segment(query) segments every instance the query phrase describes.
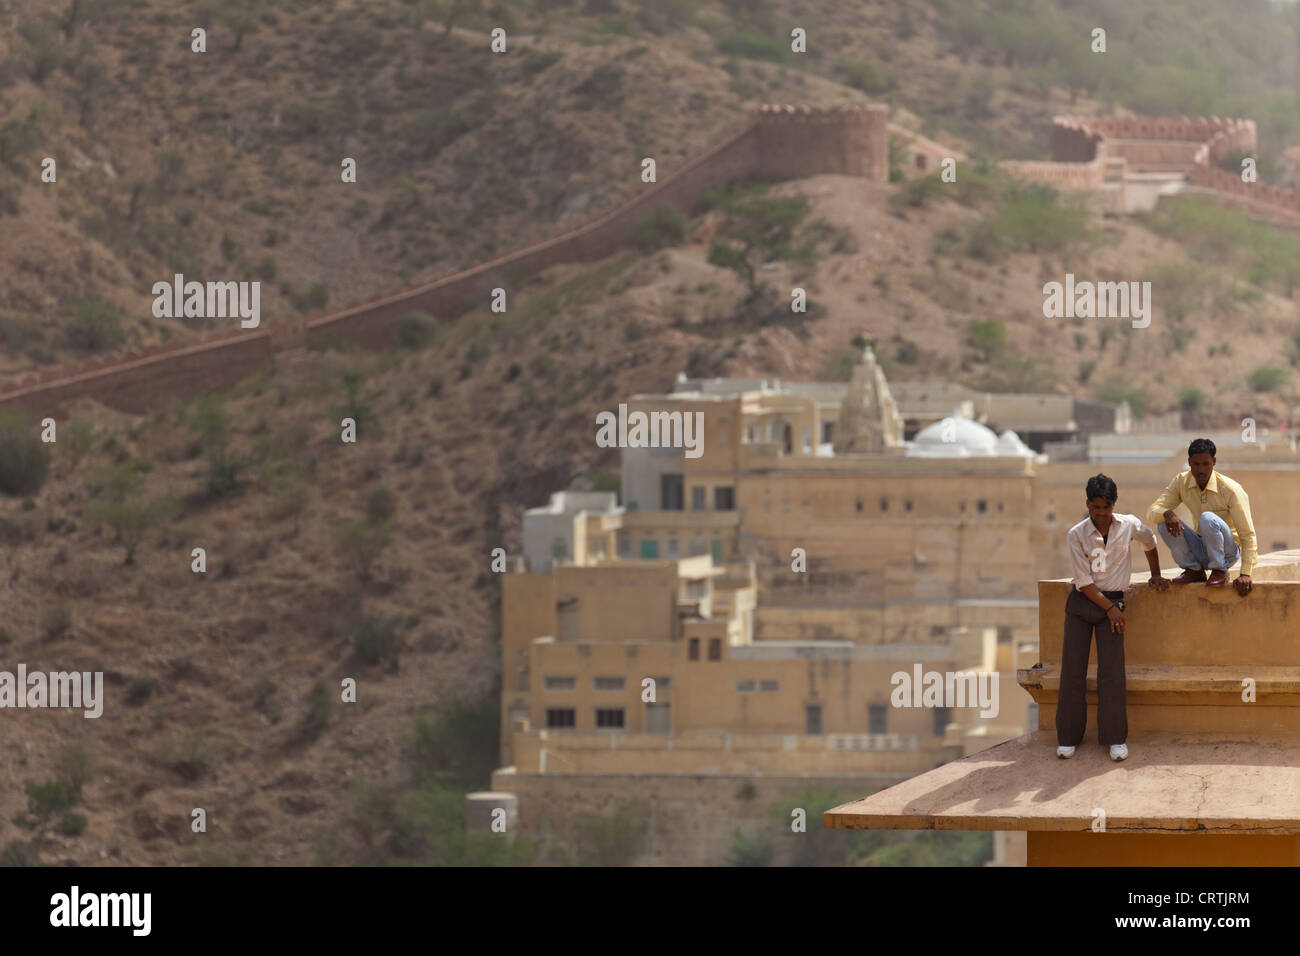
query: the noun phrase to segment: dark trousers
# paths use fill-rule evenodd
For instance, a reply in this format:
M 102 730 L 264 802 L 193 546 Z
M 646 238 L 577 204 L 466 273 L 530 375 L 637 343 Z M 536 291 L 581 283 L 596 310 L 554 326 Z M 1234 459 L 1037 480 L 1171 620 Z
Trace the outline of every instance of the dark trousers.
M 1072 590 L 1067 602 L 1056 724 L 1059 746 L 1077 746 L 1084 738 L 1087 716 L 1085 683 L 1092 641 L 1095 635 L 1098 656 L 1097 670 L 1099 742 L 1104 745 L 1125 744 L 1127 736 L 1125 661 L 1122 632 L 1112 631 L 1107 612 L 1076 590 Z M 1122 592 L 1102 592 L 1113 601 L 1122 598 Z

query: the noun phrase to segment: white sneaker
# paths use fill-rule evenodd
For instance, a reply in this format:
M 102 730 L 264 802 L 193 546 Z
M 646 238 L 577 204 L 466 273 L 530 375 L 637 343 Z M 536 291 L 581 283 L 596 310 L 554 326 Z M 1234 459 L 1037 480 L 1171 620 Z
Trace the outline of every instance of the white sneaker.
M 1112 760 L 1117 761 L 1125 760 L 1129 755 L 1128 749 L 1126 744 L 1119 744 L 1110 746 L 1110 756 Z
M 1067 759 L 1073 756 L 1076 748 L 1072 746 L 1058 746 L 1057 751 L 1057 756 L 1062 759 Z

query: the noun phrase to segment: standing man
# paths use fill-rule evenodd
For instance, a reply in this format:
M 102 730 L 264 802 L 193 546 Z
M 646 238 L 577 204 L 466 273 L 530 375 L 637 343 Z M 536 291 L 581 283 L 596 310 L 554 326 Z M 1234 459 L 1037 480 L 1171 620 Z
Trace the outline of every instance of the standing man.
M 1125 623 L 1123 596 L 1131 581 L 1130 542 L 1135 538 L 1143 544 L 1151 574 L 1147 587 L 1164 592 L 1170 583 L 1161 576 L 1155 536 L 1135 515 L 1112 513 L 1118 490 L 1114 481 L 1101 473 L 1089 479 L 1084 490 L 1089 517 L 1067 531 L 1067 545 L 1073 571 L 1074 586 L 1067 600 L 1057 713 L 1058 757 L 1071 758 L 1086 729 L 1085 681 L 1094 633 L 1097 646 L 1098 666 L 1097 670 L 1099 742 L 1110 747 L 1110 757 L 1118 762 L 1128 757 L 1124 644 Z
M 1211 587 L 1223 587 L 1228 579 L 1228 568 L 1241 556 L 1240 573 L 1233 586 L 1243 598 L 1253 589 L 1251 574 L 1257 560 L 1257 541 L 1248 497 L 1240 484 L 1215 470 L 1217 448 L 1210 439 L 1198 438 L 1188 446 L 1188 469 L 1177 475 L 1149 509 L 1147 519 L 1158 525 L 1159 535 L 1169 548 L 1174 561 L 1186 570 L 1174 583 L 1205 583 Z M 1173 511 L 1184 503 L 1194 517 L 1195 527 L 1187 528 Z M 1205 573 L 1207 567 L 1211 571 L 1207 582 Z

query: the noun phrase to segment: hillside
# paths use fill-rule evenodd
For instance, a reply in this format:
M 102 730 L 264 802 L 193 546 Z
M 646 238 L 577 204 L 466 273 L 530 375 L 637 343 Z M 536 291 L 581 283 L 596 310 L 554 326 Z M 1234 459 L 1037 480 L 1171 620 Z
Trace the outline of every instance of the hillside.
M 1297 397 L 1295 239 L 1200 202 L 1169 203 L 1147 219 L 1097 220 L 971 166 L 950 194 L 926 180 L 886 184 L 830 175 L 774 185 L 759 202 L 807 199 L 789 238 L 757 271 L 769 298 L 750 301 L 741 276 L 709 261 L 736 214 L 727 199 L 595 264 L 556 266 L 512 293 L 510 310 L 413 325 L 405 347 L 385 353 L 316 351 L 300 374 L 258 377 L 224 396 L 133 417 L 83 403 L 61 418 L 48 478 L 39 490 L 0 497 L 0 534 L 6 565 L 0 656 L 33 669 L 104 669 L 110 702 L 100 721 L 52 710 L 10 721 L 0 759 L 0 849 L 6 861 L 101 863 L 332 863 L 455 860 L 426 803 L 478 784 L 495 740 L 496 588 L 486 557 L 498 545 L 519 553 L 521 511 L 564 487 L 611 487 L 618 459 L 590 441 L 593 417 L 631 393 L 665 391 L 677 373 L 845 379 L 856 335 L 872 338 L 892 380 L 949 377 L 984 387 L 1051 390 L 1141 401 L 1149 412 L 1196 405 L 1207 423 L 1282 423 Z M 865 103 L 864 85 L 929 134 L 1000 155 L 1044 155 L 1051 113 L 1105 108 L 1107 101 L 1060 86 L 1041 96 L 1016 60 L 954 51 L 949 4 L 862 4 L 860 17 L 815 4 L 826 49 L 799 67 L 772 62 L 773 44 L 753 39 L 781 9 L 754 4 L 756 21 L 718 4 L 511 4 L 520 55 L 493 61 L 482 50 L 492 15 L 472 15 L 449 32 L 407 3 L 351 4 L 285 3 L 249 19 L 148 1 L 97 5 L 59 27 L 70 5 L 29 4 L 0 25 L 4 216 L 0 226 L 0 370 L 5 374 L 86 356 L 86 326 L 144 343 L 195 334 L 185 322 L 149 318 L 150 284 L 173 275 L 263 279 L 265 322 L 366 297 L 474 263 L 629 195 L 647 153 L 667 167 L 711 142 L 753 102 Z M 1064 276 L 1153 281 L 1158 320 L 1142 331 L 1111 320 L 1045 320 L 1041 286 Z M 1296 65 L 1283 56 L 1242 68 L 1237 40 L 1266 14 L 1252 8 L 1215 40 L 1244 97 Z M 419 725 L 431 702 L 464 699 L 478 763 Z M 1276 106 L 1260 130 L 1278 182 L 1297 131 Z M 18 819 L 35 801 L 58 822 L 35 857 Z M 81 797 L 71 812 L 27 784 L 73 782 Z M 981 80 L 993 88 L 986 117 L 950 95 Z M 58 184 L 41 184 L 32 172 L 47 151 L 60 156 Z M 807 317 L 774 307 L 797 285 L 809 290 Z M 189 29 L 211 22 L 207 60 L 188 52 Z M 346 676 L 358 679 L 357 705 L 332 703 Z M 358 158 L 359 183 L 338 182 L 339 157 Z M 339 441 L 343 416 L 358 420 L 358 445 Z M 208 810 L 209 834 L 189 831 L 192 808 Z M 192 548 L 207 549 L 207 573 L 191 571 Z M 423 773 L 462 776 L 421 791 Z

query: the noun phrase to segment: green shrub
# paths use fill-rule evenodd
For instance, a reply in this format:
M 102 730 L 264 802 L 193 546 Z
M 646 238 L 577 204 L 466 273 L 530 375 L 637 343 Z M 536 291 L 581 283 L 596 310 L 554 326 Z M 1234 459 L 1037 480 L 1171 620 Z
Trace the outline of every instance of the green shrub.
M 299 743 L 309 742 L 317 738 L 327 727 L 332 711 L 333 699 L 329 689 L 323 680 L 316 680 L 304 701 L 304 707 L 294 732 L 294 740 Z
M 8 410 L 0 409 L 0 494 L 15 496 L 25 496 L 34 494 L 40 490 L 48 475 L 50 460 L 49 446 L 44 442 L 25 416 Z
M 1248 381 L 1253 390 L 1257 392 L 1266 392 L 1274 390 L 1286 382 L 1289 374 L 1286 370 L 1271 366 L 1261 366 L 1249 374 Z
M 435 328 L 433 318 L 424 312 L 412 312 L 401 317 L 398 326 L 398 342 L 403 348 L 416 349 L 426 347 L 432 339 Z
M 329 289 L 322 283 L 317 282 L 312 284 L 304 293 L 294 294 L 293 301 L 296 309 L 300 312 L 307 312 L 313 309 L 322 309 L 329 303 Z
M 60 605 L 49 610 L 42 619 L 42 632 L 44 639 L 51 640 L 60 636 L 66 632 L 71 625 L 71 616 L 66 607 Z
M 938 174 L 934 174 L 909 180 L 890 198 L 890 205 L 895 209 L 902 207 L 921 208 L 944 194 L 945 185 Z
M 458 691 L 442 694 L 429 713 L 418 715 L 414 721 L 413 733 L 405 748 L 405 762 L 415 777 L 449 779 L 471 788 L 488 786 L 493 771 L 497 769 L 501 718 L 498 700 L 495 695 L 470 696 Z
M 870 95 L 886 92 L 893 84 L 875 62 L 869 59 L 846 60 L 840 64 L 840 73 L 848 84 Z
M 176 773 L 186 782 L 194 782 L 199 780 L 209 771 L 212 761 L 212 752 L 205 738 L 199 733 L 191 733 L 177 746 L 173 746 L 164 751 L 162 762 L 165 767 Z
M 1179 406 L 1182 411 L 1192 413 L 1198 412 L 1203 408 L 1206 398 L 1205 393 L 1194 387 L 1182 389 L 1179 394 Z
M 779 63 L 789 63 L 792 57 L 787 38 L 779 34 L 754 33 L 739 31 L 730 28 L 715 38 L 719 51 L 728 55 Z
M 647 214 L 636 221 L 628 230 L 625 236 L 625 241 L 644 254 L 655 252 L 661 248 L 678 244 L 685 238 L 688 226 L 688 219 L 676 208 L 666 203 L 660 203 Z
M 64 338 L 68 347 L 94 352 L 100 352 L 119 347 L 127 340 L 123 324 L 124 316 L 114 304 L 100 300 L 80 300 L 70 307 L 70 318 L 64 330 Z
M 1005 326 L 1000 320 L 994 319 L 972 321 L 968 330 L 967 343 L 978 351 L 985 361 L 991 361 L 1005 351 L 1007 341 Z
M 771 866 L 774 854 L 774 848 L 770 840 L 760 832 L 749 833 L 743 830 L 736 830 L 726 856 L 726 865 L 736 867 Z
M 396 667 L 401 644 L 401 639 L 397 632 L 397 619 L 390 619 L 367 616 L 361 622 L 353 644 L 353 660 L 363 667 L 376 666 L 387 664 Z

